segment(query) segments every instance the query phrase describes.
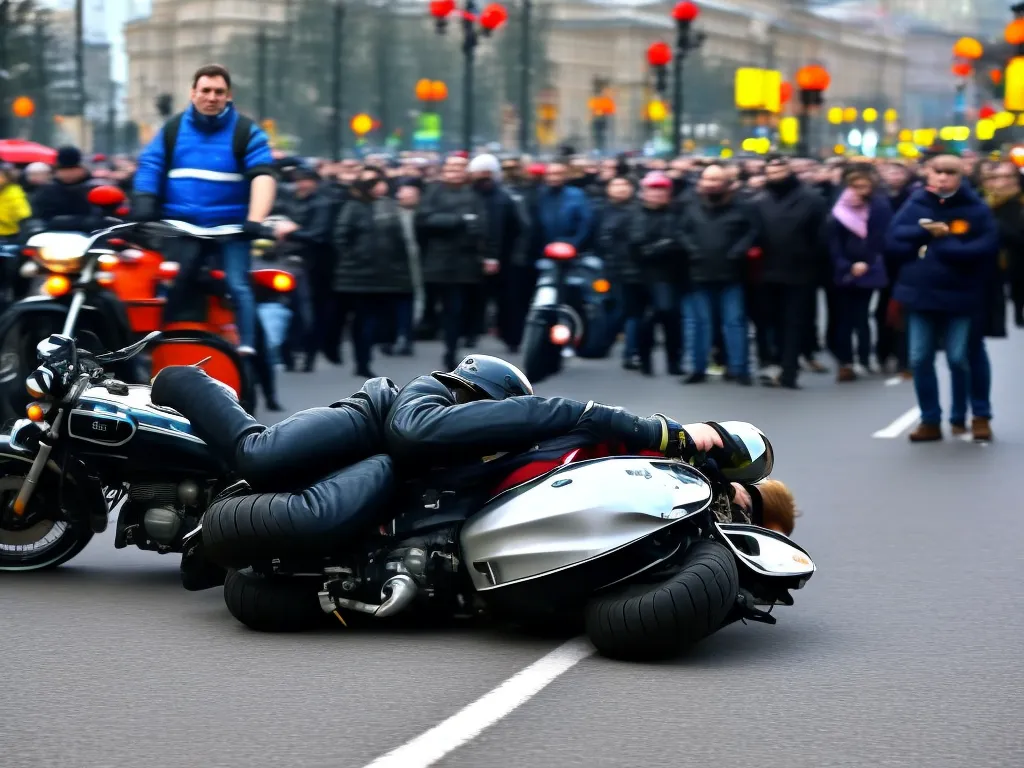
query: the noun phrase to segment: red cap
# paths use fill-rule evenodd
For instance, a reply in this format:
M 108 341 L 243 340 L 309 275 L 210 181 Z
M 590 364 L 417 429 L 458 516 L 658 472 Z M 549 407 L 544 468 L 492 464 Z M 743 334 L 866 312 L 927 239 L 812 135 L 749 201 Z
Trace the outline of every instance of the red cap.
M 651 171 L 643 179 L 641 183 L 644 188 L 655 188 L 672 189 L 673 183 L 671 179 L 663 173 L 659 171 Z
M 546 174 L 547 166 L 543 163 L 531 163 L 527 169 L 527 173 L 532 176 L 542 176 Z

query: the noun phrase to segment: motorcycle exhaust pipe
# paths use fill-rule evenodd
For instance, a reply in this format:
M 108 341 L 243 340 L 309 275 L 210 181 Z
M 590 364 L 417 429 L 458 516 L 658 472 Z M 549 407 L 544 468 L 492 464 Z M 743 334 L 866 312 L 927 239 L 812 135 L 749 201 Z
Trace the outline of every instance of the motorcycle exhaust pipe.
M 323 611 L 329 614 L 341 609 L 345 609 L 367 614 L 379 618 L 385 618 L 399 613 L 410 605 L 418 594 L 418 588 L 414 580 L 410 576 L 402 574 L 391 578 L 382 585 L 381 596 L 383 602 L 379 605 L 370 604 L 355 600 L 333 596 L 326 588 L 318 593 L 320 604 Z

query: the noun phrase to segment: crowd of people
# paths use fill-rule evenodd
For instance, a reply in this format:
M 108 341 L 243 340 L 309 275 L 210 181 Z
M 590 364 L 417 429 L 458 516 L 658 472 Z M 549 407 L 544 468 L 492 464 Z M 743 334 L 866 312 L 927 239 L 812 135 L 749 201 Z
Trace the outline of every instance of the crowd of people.
M 442 366 L 449 371 L 481 335 L 493 332 L 513 354 L 519 348 L 537 274 L 535 263 L 548 243 L 565 242 L 603 259 L 613 335 L 622 337 L 621 366 L 649 376 L 663 371 L 693 386 L 720 372 L 731 383 L 797 389 L 800 371 L 827 372 L 822 353 L 830 352 L 841 384 L 882 372 L 914 379 L 923 420 L 910 439 L 925 442 L 943 437 L 933 356 L 942 347 L 950 364 L 954 397 L 949 419 L 954 434 L 970 430 L 977 439 L 991 439 L 990 373 L 984 338 L 1005 335 L 1007 296 L 1017 325 L 1024 325 L 1024 226 L 1020 174 L 1013 162 L 941 155 L 920 163 L 860 158 L 821 161 L 775 155 L 726 161 L 706 157 L 650 158 L 569 156 L 546 161 L 457 152 L 444 156 L 423 152 L 330 161 L 277 157 L 277 171 L 283 181 L 273 210 L 298 225 L 282 230 L 268 258 L 298 257 L 304 266 L 291 327 L 278 350 L 286 367 L 313 370 L 317 356 L 342 364 L 342 340 L 349 331 L 357 376 L 372 378 L 373 352 L 410 356 L 417 340 L 440 337 L 444 343 Z M 54 169 L 31 165 L 19 176 L 10 168 L 0 170 L 0 238 L 16 238 L 22 220 L 69 213 L 75 199 L 65 190 L 99 178 L 133 189 L 134 163 L 131 159 L 99 160 L 89 170 L 75 148 L 62 148 Z M 665 365 L 655 364 L 659 338 Z

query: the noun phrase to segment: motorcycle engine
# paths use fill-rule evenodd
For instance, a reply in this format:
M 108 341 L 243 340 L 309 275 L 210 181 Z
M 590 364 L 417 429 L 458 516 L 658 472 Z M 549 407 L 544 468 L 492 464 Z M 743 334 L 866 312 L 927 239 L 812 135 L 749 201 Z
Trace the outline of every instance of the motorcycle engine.
M 187 517 L 186 508 L 194 506 L 199 497 L 199 487 L 193 480 L 185 480 L 178 483 L 137 483 L 132 485 L 129 491 L 128 503 L 141 512 L 142 526 L 146 536 L 151 539 L 158 545 L 166 546 L 174 542 L 183 531 Z

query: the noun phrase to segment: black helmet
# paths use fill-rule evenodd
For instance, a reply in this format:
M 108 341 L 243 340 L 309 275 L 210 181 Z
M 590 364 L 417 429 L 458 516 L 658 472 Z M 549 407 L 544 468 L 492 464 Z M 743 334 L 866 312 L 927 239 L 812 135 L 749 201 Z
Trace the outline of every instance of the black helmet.
M 525 375 L 515 366 L 508 362 L 494 356 L 474 354 L 466 357 L 451 373 L 435 372 L 431 374 L 442 383 L 460 385 L 468 388 L 478 394 L 490 399 L 498 401 L 511 397 L 530 395 L 534 394 L 533 387 Z

